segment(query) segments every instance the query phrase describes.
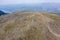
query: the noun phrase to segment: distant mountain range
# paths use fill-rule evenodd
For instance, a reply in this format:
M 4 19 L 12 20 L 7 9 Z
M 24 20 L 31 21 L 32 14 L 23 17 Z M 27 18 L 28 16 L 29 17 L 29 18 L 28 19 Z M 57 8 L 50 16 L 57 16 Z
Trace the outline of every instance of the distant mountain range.
M 7 13 L 9 13 L 19 11 L 28 11 L 26 10 L 30 11 L 34 11 L 45 12 L 57 13 L 60 14 L 60 4 L 58 3 L 40 3 L 42 4 L 38 4 L 32 5 L 34 4 L 30 5 L 19 4 L 17 5 L 0 5 L 0 10 L 2 10 Z

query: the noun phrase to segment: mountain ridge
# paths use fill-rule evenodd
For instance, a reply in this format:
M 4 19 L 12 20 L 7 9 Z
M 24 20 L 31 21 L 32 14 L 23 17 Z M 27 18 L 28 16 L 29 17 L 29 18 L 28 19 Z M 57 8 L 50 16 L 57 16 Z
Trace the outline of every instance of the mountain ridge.
M 0 17 L 1 21 L 0 19 L 1 22 L 0 23 L 0 40 L 60 40 L 60 17 L 58 15 L 54 14 L 45 13 L 39 12 L 17 12 L 10 14 Z M 59 35 L 59 36 L 58 37 L 58 35 Z

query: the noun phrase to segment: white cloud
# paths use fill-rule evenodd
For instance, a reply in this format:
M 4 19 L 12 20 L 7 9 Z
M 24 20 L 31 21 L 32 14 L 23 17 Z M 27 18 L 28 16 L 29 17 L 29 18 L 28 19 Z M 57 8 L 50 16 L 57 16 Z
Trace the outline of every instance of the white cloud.
M 0 0 L 0 5 L 4 5 L 13 4 L 32 4 L 39 3 L 48 2 L 52 2 L 59 3 L 60 1 L 60 0 Z

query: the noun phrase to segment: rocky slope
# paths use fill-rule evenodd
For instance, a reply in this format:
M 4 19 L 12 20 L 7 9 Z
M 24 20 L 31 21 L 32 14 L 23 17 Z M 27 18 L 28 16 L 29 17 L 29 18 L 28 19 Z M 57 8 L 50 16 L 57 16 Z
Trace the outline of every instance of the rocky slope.
M 59 16 L 55 14 L 51 14 L 38 12 L 15 12 L 15 13 L 2 16 L 0 16 L 0 40 L 60 40 L 60 16 Z

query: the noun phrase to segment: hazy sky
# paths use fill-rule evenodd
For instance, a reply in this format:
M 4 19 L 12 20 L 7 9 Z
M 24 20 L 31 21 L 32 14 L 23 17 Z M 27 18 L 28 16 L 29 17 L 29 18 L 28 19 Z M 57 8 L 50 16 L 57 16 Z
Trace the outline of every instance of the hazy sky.
M 0 5 L 4 5 L 15 4 L 34 4 L 47 2 L 54 3 L 52 2 L 56 3 L 60 3 L 60 0 L 0 0 Z

